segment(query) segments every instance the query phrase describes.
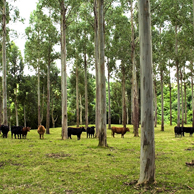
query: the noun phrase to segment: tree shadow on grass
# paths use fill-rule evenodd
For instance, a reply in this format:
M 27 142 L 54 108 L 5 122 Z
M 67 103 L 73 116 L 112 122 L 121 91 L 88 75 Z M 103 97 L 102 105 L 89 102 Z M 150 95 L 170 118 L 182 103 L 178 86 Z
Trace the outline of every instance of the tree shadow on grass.
M 184 192 L 189 191 L 193 191 L 194 193 L 194 188 L 193 188 L 188 185 L 183 184 L 183 185 L 177 183 L 161 182 L 155 182 L 152 184 L 137 184 L 138 182 L 138 180 L 134 180 L 130 182 L 126 182 L 123 184 L 129 186 L 138 191 L 142 194 L 149 193 L 153 194 L 160 193 L 168 193 L 173 194 L 177 192 L 180 192 L 180 190 L 184 190 Z

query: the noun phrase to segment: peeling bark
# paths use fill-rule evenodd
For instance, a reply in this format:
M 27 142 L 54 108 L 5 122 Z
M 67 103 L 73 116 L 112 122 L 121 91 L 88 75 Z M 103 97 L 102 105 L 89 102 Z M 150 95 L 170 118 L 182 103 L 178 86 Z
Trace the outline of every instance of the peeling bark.
M 140 176 L 137 184 L 142 184 L 153 183 L 155 180 L 155 152 L 154 131 L 153 108 L 153 89 L 152 66 L 152 53 L 151 30 L 151 25 L 150 4 L 150 0 L 139 0 L 139 26 L 140 48 L 140 52 L 141 82 L 141 107 L 142 105 L 141 112 L 141 141 L 140 164 Z

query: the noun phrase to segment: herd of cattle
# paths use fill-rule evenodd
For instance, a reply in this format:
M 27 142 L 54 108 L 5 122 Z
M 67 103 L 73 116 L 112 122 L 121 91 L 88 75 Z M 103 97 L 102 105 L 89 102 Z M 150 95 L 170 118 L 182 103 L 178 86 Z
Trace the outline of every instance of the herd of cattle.
M 91 127 L 87 127 L 87 131 L 84 127 L 68 127 L 68 138 L 72 139 L 71 135 L 75 135 L 77 136 L 77 140 L 80 140 L 82 132 L 87 132 L 87 138 L 89 137 L 94 138 L 95 132 L 95 127 L 93 126 Z M 11 135 L 12 139 L 14 134 L 15 140 L 17 136 L 18 139 L 25 138 L 26 138 L 28 132 L 30 132 L 31 127 L 16 126 L 12 126 L 11 129 Z M 124 138 L 124 134 L 128 131 L 128 132 L 130 131 L 129 128 L 119 127 L 111 127 L 112 133 L 113 138 L 115 133 L 120 134 L 122 135 L 120 136 Z M 0 128 L 0 134 L 2 131 L 3 137 L 4 138 L 8 138 L 9 126 L 1 125 Z M 40 125 L 37 130 L 38 133 L 40 138 L 44 139 L 44 134 L 46 130 L 44 126 L 42 125 Z
M 87 138 L 89 137 L 94 138 L 95 132 L 95 128 L 94 126 L 90 127 L 87 127 L 87 131 L 83 126 L 81 127 L 68 127 L 68 138 L 72 139 L 71 135 L 75 135 L 77 136 L 77 140 L 80 140 L 82 132 L 87 132 Z M 15 140 L 17 136 L 18 139 L 25 138 L 26 138 L 28 132 L 30 132 L 31 127 L 16 126 L 12 126 L 11 129 L 11 135 L 12 139 L 14 134 Z M 174 129 L 175 137 L 180 136 L 184 136 L 184 133 L 190 133 L 190 135 L 191 137 L 194 132 L 194 127 L 181 127 L 175 126 Z M 121 134 L 121 137 L 124 138 L 125 133 L 130 131 L 129 128 L 119 127 L 111 127 L 112 133 L 113 138 L 115 133 L 120 134 Z M 7 138 L 9 130 L 9 126 L 1 125 L 0 128 L 0 134 L 2 131 L 3 137 L 3 138 Z M 40 125 L 37 130 L 38 133 L 40 138 L 44 139 L 44 134 L 46 131 L 45 127 L 42 125 Z

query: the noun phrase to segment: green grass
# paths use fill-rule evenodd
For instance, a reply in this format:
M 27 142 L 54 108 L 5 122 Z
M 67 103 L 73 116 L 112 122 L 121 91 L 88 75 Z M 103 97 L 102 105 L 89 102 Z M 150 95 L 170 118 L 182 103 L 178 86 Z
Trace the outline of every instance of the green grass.
M 86 139 L 86 133 L 82 133 L 81 140 L 77 140 L 77 136 L 72 136 L 72 140 L 61 140 L 61 128 L 50 129 L 51 134 L 45 134 L 45 139 L 40 140 L 36 130 L 31 130 L 28 134 L 26 139 L 11 139 L 10 131 L 7 139 L 0 138 L 1 151 L 0 152 L 0 193 L 7 194 L 26 194 L 31 193 L 36 194 L 46 194 L 63 193 L 76 194 L 80 193 L 87 194 L 95 193 L 97 194 L 156 193 L 181 193 L 185 194 L 194 193 L 194 167 L 185 165 L 185 163 L 194 160 L 194 137 L 189 137 L 189 134 L 185 134 L 185 137 L 179 138 L 175 138 L 174 131 L 172 126 L 166 125 L 164 132 L 160 131 L 160 125 L 155 130 L 156 172 L 156 184 L 144 187 L 139 187 L 135 184 L 131 184 L 134 180 L 138 180 L 140 168 L 140 138 L 133 137 L 133 130 L 131 125 L 128 125 L 131 131 L 125 134 L 124 139 L 119 134 L 115 134 L 115 139 L 111 135 L 111 131 L 107 129 L 107 138 L 108 148 L 102 148 L 98 147 L 98 139 Z

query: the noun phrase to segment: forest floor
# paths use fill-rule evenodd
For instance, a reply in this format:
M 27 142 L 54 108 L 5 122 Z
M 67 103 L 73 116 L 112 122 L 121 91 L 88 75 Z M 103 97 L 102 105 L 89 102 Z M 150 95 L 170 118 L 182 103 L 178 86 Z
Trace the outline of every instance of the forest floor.
M 188 194 L 194 193 L 194 166 L 185 164 L 194 160 L 194 136 L 190 138 L 189 134 L 185 134 L 185 137 L 175 137 L 174 132 L 174 126 L 165 125 L 164 131 L 160 131 L 160 125 L 155 130 L 155 142 L 156 168 L 155 177 L 156 181 L 153 185 L 145 186 L 138 186 L 135 184 L 139 178 L 140 170 L 140 137 L 133 137 L 133 129 L 131 125 L 127 125 L 130 129 L 123 138 L 118 134 L 113 138 L 110 130 L 107 130 L 107 138 L 108 148 L 102 148 L 98 147 L 98 139 L 87 138 L 86 133 L 82 132 L 81 140 L 77 140 L 77 136 L 72 136 L 72 139 L 65 140 L 61 140 L 61 128 L 50 128 L 50 134 L 45 134 L 45 139 L 40 139 L 37 130 L 31 130 L 28 134 L 26 139 L 11 139 L 11 134 L 9 131 L 7 139 L 0 137 L 0 193 L 5 194 L 58 194 L 62 193 L 69 194 L 133 194 L 166 193 L 173 194 L 175 193 Z

